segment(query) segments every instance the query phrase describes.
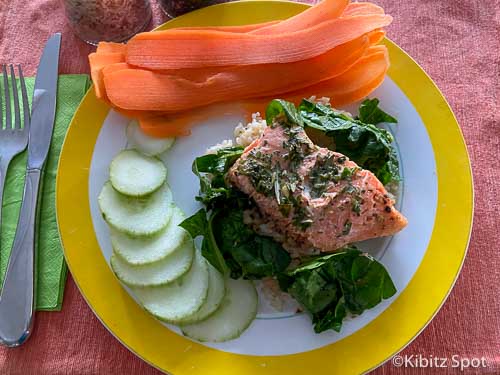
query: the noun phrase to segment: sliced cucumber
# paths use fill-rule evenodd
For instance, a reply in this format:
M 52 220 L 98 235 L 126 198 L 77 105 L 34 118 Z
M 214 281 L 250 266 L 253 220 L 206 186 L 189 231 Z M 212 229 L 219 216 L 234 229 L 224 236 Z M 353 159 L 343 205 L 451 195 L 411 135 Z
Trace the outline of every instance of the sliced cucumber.
M 160 320 L 175 324 L 198 311 L 206 300 L 208 289 L 208 270 L 207 263 L 200 253 L 196 251 L 193 263 L 189 271 L 183 276 L 177 280 L 164 286 L 139 288 L 135 287 L 132 289 L 139 300 L 145 309 Z
M 189 337 L 200 341 L 221 342 L 230 340 L 239 337 L 243 331 L 247 329 L 257 314 L 258 299 L 256 290 L 251 281 L 240 279 L 241 280 L 226 279 L 226 294 L 220 306 L 216 312 L 206 319 L 198 323 L 187 325 L 181 327 L 183 334 Z
M 205 319 L 214 313 L 219 307 L 224 297 L 226 292 L 225 287 L 224 277 L 220 272 L 207 262 L 209 270 L 209 282 L 207 299 L 200 309 L 192 315 L 183 320 L 181 324 L 190 324 L 195 323 L 201 321 Z
M 141 198 L 128 197 L 117 192 L 108 181 L 103 187 L 98 199 L 99 207 L 106 222 L 115 229 L 133 236 L 147 236 L 157 233 L 167 226 L 173 211 L 172 195 L 170 189 L 166 183 L 158 190 L 149 196 Z
M 137 266 L 131 265 L 114 254 L 111 257 L 110 263 L 113 270 L 117 277 L 125 284 L 131 286 L 156 286 L 165 285 L 172 282 L 182 276 L 189 271 L 193 260 L 194 252 L 194 246 L 192 240 L 186 240 L 182 246 L 181 246 L 168 256 L 156 262 L 150 264 Z
M 166 180 L 167 176 L 167 170 L 162 161 L 155 157 L 147 156 L 135 150 L 123 150 L 112 161 L 110 167 L 110 181 L 114 189 L 125 195 L 136 197 L 142 197 L 152 193 L 160 188 Z
M 126 133 L 130 146 L 137 149 L 144 154 L 150 156 L 155 156 L 160 154 L 166 151 L 174 144 L 175 138 L 157 138 L 151 137 L 147 135 L 141 130 L 139 125 L 136 120 L 132 120 L 127 127 Z
M 176 206 L 172 207 L 172 215 L 167 227 L 162 230 L 157 234 L 147 238 L 137 237 L 135 238 L 111 228 L 111 240 L 114 252 L 120 257 L 128 263 L 132 265 L 142 265 L 152 263 L 164 258 L 176 250 L 183 242 L 187 236 L 187 232 L 182 228 L 177 225 L 185 219 L 185 216 L 181 209 Z

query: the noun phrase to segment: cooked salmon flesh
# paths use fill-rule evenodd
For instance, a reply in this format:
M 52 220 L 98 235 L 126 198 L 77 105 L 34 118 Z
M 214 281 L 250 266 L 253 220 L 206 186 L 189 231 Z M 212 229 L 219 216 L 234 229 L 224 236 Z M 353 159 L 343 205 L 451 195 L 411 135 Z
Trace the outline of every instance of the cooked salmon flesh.
M 278 119 L 266 129 L 263 135 L 246 148 L 244 152 L 230 170 L 227 178 L 230 183 L 253 199 L 258 209 L 257 215 L 264 224 L 260 225 L 261 232 L 266 232 L 284 244 L 286 249 L 293 248 L 303 254 L 334 251 L 347 244 L 377 237 L 394 235 L 408 224 L 406 218 L 394 208 L 394 200 L 390 198 L 385 188 L 372 172 L 363 169 L 342 154 L 314 145 L 302 127 Z

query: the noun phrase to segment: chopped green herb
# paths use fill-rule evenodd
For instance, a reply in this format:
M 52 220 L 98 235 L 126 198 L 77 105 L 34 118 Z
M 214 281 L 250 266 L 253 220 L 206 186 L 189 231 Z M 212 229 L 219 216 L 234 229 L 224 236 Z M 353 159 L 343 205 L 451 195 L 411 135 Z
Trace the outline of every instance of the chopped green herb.
M 359 168 L 352 167 L 354 168 L 346 167 L 342 169 L 341 175 L 341 179 L 346 180 L 351 178 L 355 173 L 358 169 Z
M 303 127 L 294 125 L 294 126 L 284 127 L 284 132 L 288 139 L 283 143 L 283 147 L 287 152 L 284 159 L 290 161 L 291 165 L 290 166 L 292 170 L 302 163 L 305 157 L 313 151 L 311 147 L 309 142 L 303 136 Z
M 257 191 L 267 196 L 274 194 L 275 190 L 272 166 L 272 155 L 263 153 L 253 148 L 248 154 L 245 162 L 240 166 L 238 170 L 240 173 L 249 177 L 253 185 Z
M 346 222 L 344 224 L 342 234 L 343 235 L 345 236 L 349 234 L 352 226 L 352 222 L 348 220 L 346 220 Z
M 356 213 L 359 217 L 361 211 L 361 207 L 360 202 L 355 196 L 352 200 L 352 211 Z
M 318 155 L 315 164 L 310 173 L 311 192 L 310 193 L 312 198 L 318 198 L 322 196 L 327 190 L 330 185 L 339 181 L 340 177 L 340 170 L 338 165 L 333 155 L 328 154 L 324 156 Z

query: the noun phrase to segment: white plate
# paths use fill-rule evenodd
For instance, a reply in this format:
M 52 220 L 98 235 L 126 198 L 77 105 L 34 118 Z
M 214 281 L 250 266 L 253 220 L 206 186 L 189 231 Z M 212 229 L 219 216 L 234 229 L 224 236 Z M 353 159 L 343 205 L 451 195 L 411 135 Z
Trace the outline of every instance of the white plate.
M 383 109 L 398 119 L 398 125 L 391 125 L 387 128 L 393 133 L 400 160 L 402 174 L 404 182 L 401 187 L 397 206 L 408 219 L 409 224 L 404 230 L 393 237 L 366 241 L 359 246 L 380 260 L 387 268 L 398 290 L 395 296 L 357 317 L 345 320 L 340 334 L 332 331 L 315 334 L 309 316 L 304 313 L 296 314 L 292 311 L 274 311 L 262 296 L 258 317 L 241 337 L 230 342 L 205 345 L 229 352 L 256 355 L 277 355 L 297 353 L 321 347 L 342 339 L 361 329 L 383 312 L 407 285 L 419 266 L 429 243 L 433 227 L 437 201 L 437 183 L 434 153 L 427 131 L 420 117 L 408 99 L 389 77 L 371 96 L 379 98 Z M 162 157 L 168 168 L 168 181 L 173 193 L 174 201 L 189 216 L 202 207 L 194 198 L 198 193 L 199 181 L 191 171 L 191 164 L 196 157 L 205 153 L 207 148 L 226 139 L 232 139 L 234 127 L 240 122 L 245 122 L 250 119 L 237 115 L 207 118 L 200 126 L 194 126 L 191 137 L 178 138 L 173 147 Z M 107 226 L 98 210 L 97 197 L 108 176 L 109 165 L 114 156 L 127 145 L 125 131 L 128 120 L 112 110 L 106 119 L 98 137 L 92 157 L 89 180 L 89 201 L 94 228 L 101 250 L 108 264 L 112 250 Z M 355 113 L 358 105 L 352 105 L 345 109 Z M 180 334 L 180 330 L 173 326 L 165 324 L 168 328 Z

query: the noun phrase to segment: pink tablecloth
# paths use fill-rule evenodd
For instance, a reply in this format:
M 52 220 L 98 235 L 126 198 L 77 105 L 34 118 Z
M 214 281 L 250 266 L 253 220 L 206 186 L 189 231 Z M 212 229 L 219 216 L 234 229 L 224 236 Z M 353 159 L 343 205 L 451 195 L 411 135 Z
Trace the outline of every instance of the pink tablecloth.
M 453 354 L 463 358 L 485 357 L 487 368 L 465 369 L 465 373 L 483 373 L 500 374 L 500 234 L 499 227 L 500 197 L 499 193 L 500 117 L 499 79 L 500 75 L 500 0 L 417 0 L 413 1 L 391 0 L 375 0 L 395 18 L 388 35 L 414 57 L 438 84 L 450 103 L 461 125 L 471 157 L 475 182 L 475 219 L 470 248 L 463 270 L 450 297 L 434 320 L 424 331 L 402 354 L 452 358 Z M 159 372 L 137 358 L 118 342 L 100 323 L 88 307 L 69 277 L 62 313 L 38 313 L 36 329 L 29 342 L 20 348 L 10 350 L 0 349 L 0 374 L 153 374 Z M 65 73 L 89 72 L 85 56 L 93 49 L 75 38 L 66 25 L 58 0 L 0 0 L 0 63 L 23 63 L 27 74 L 34 74 L 44 41 L 52 32 L 63 31 L 61 71 Z M 389 362 L 373 373 L 380 374 L 449 374 L 460 372 L 453 368 L 397 368 Z M 157 25 L 163 19 L 156 7 L 154 20 Z

